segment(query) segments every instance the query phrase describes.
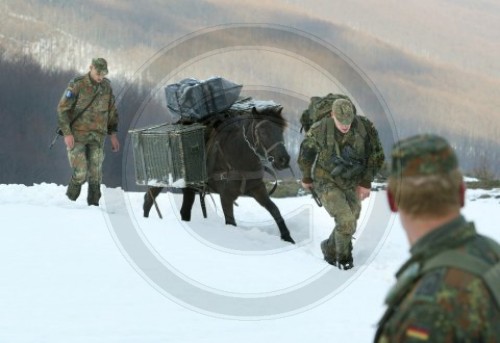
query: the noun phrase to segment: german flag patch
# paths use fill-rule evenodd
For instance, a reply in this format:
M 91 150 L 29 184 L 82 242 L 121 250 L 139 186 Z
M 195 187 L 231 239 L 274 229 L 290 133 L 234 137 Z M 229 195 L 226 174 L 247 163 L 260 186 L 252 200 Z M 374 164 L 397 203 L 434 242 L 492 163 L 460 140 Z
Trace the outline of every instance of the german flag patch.
M 410 326 L 406 331 L 406 335 L 407 337 L 423 341 L 427 341 L 429 337 L 429 333 L 427 329 L 415 326 Z

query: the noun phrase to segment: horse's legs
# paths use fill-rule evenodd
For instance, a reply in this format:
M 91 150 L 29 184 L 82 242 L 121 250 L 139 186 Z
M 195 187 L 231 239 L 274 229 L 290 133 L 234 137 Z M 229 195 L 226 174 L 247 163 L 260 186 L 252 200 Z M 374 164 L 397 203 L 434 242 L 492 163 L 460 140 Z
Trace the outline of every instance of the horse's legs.
M 183 200 L 180 212 L 181 218 L 184 221 L 190 221 L 191 217 L 191 212 L 193 204 L 194 204 L 196 192 L 193 188 L 184 188 L 182 189 L 183 195 Z
M 263 184 L 248 191 L 248 194 L 251 196 L 272 215 L 278 226 L 281 235 L 281 239 L 288 242 L 295 244 L 295 242 L 291 236 L 289 231 L 281 214 L 277 206 L 271 199 L 268 194 L 264 184 Z
M 234 216 L 234 203 L 237 197 L 233 194 L 229 192 L 222 192 L 220 195 L 221 204 L 223 211 L 226 225 L 230 225 L 237 226 Z
M 163 187 L 148 187 L 148 189 L 144 197 L 143 210 L 143 216 L 147 218 L 149 215 L 150 210 L 154 202 L 154 201 L 161 191 L 162 191 Z

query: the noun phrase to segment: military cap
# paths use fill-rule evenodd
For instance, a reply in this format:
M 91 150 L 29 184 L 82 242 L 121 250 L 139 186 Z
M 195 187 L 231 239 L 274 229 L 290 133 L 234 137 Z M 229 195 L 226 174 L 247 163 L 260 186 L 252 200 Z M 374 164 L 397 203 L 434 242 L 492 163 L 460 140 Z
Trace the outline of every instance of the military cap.
M 458 159 L 453 149 L 445 139 L 439 136 L 431 134 L 420 134 L 400 141 L 395 144 L 392 151 L 392 159 L 391 176 L 398 176 L 409 177 L 416 176 L 425 176 L 448 173 L 458 168 Z
M 336 119 L 342 124 L 345 125 L 350 125 L 352 122 L 354 118 L 354 109 L 352 104 L 349 100 L 345 99 L 338 99 L 333 102 L 332 106 L 332 110 Z
M 106 75 L 107 73 L 108 75 L 107 62 L 104 58 L 94 58 L 92 61 L 92 65 L 94 66 L 98 73 Z

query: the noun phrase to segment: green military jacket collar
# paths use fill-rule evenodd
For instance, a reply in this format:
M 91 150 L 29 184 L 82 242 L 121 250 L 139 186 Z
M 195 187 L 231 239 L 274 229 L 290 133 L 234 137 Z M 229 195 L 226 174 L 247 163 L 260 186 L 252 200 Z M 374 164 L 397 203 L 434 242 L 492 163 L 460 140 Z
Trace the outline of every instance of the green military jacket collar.
M 412 257 L 427 257 L 438 253 L 444 249 L 459 245 L 477 234 L 477 232 L 473 223 L 468 223 L 461 214 L 457 218 L 437 228 L 428 234 L 422 237 L 414 244 L 410 250 Z

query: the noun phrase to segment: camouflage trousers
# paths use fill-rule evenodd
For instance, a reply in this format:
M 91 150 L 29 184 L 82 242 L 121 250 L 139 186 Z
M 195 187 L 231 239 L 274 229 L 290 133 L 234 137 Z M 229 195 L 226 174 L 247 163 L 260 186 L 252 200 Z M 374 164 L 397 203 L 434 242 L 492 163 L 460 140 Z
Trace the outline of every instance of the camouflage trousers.
M 352 188 L 345 190 L 335 187 L 323 187 L 318 192 L 324 207 L 330 216 L 334 218 L 335 222 L 335 226 L 327 241 L 325 248 L 328 257 L 335 258 L 336 256 L 345 257 L 351 257 L 352 244 L 351 243 L 352 237 L 356 230 L 357 222 L 359 218 L 361 210 L 361 202 L 356 193 L 356 189 Z
M 89 184 L 100 185 L 102 180 L 102 165 L 105 157 L 104 150 L 104 146 L 105 136 L 91 132 L 89 133 L 74 133 L 74 137 L 75 141 L 73 149 L 68 150 L 68 157 L 70 165 L 72 169 L 72 176 L 71 183 L 78 185 L 82 185 L 87 180 Z

